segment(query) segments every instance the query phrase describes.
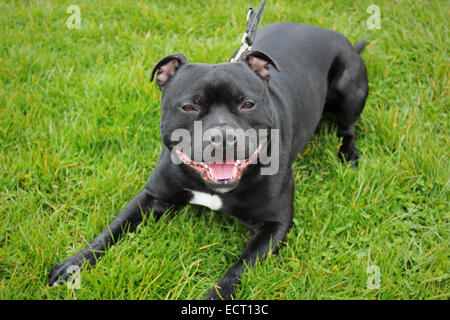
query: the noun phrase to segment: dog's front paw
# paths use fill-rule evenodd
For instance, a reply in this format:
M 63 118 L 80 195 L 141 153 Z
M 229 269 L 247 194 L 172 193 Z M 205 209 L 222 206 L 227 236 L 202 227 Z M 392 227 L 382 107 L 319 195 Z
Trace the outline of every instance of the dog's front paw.
M 205 300 L 230 300 L 234 298 L 235 296 L 235 292 L 238 286 L 231 281 L 222 281 L 224 280 L 220 281 L 218 285 L 212 288 L 207 294 L 205 298 Z
M 234 267 L 230 268 L 224 276 L 215 287 L 210 290 L 206 295 L 205 300 L 232 300 L 235 296 L 235 292 L 241 283 L 242 264 L 238 263 Z
M 205 297 L 205 300 L 230 300 L 234 297 L 233 292 L 234 294 L 234 287 L 233 289 L 229 288 L 219 288 L 218 286 L 213 288 L 209 291 Z
M 73 277 L 77 276 L 81 269 L 83 263 L 83 259 L 78 255 L 75 255 L 65 260 L 59 264 L 50 272 L 49 277 L 49 286 L 58 286 L 62 285 L 65 281 L 72 281 Z

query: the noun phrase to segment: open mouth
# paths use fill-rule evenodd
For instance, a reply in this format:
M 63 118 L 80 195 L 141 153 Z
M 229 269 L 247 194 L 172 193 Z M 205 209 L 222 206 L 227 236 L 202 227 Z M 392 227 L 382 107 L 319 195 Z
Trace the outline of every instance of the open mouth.
M 191 159 L 181 151 L 175 148 L 175 150 L 179 158 L 187 165 L 199 173 L 205 182 L 216 187 L 235 187 L 242 176 L 243 172 L 248 166 L 258 155 L 261 149 L 261 144 L 258 147 L 250 157 L 244 160 L 233 160 L 229 161 L 225 160 L 221 163 L 215 162 L 197 162 Z

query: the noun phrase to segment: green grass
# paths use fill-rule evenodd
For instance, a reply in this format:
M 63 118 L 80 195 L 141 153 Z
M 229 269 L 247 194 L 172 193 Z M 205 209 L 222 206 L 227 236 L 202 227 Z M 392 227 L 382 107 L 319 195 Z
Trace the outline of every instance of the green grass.
M 159 132 L 159 89 L 147 81 L 154 63 L 167 54 L 183 51 L 191 62 L 226 62 L 236 47 L 245 28 L 245 12 L 248 5 L 258 6 L 260 1 L 174 1 L 170 2 L 92 1 L 1 1 L 0 9 L 0 299 L 201 299 L 238 258 L 251 232 L 233 218 L 194 206 L 170 212 L 160 222 L 142 227 L 110 250 L 96 267 L 81 275 L 81 289 L 73 291 L 64 286 L 55 289 L 47 286 L 47 275 L 57 263 L 80 250 L 101 231 L 143 186 L 155 165 L 161 148 Z M 262 23 L 293 21 L 325 27 L 342 32 L 353 42 L 365 37 L 370 43 L 362 55 L 368 67 L 371 91 L 365 109 L 357 126 L 357 145 L 362 156 L 359 169 L 353 170 L 337 161 L 338 141 L 332 122 L 324 122 L 295 163 L 296 180 L 294 224 L 280 253 L 245 274 L 237 298 L 242 299 L 450 299 L 449 239 L 449 77 L 448 1 L 274 1 L 268 0 Z M 380 31 L 366 28 L 367 7 L 374 2 L 380 6 L 382 19 Z M 66 9 L 71 3 L 81 7 L 81 30 L 68 30 Z M 367 281 L 371 274 L 366 272 L 369 265 L 380 267 L 381 281 L 379 289 L 368 289 Z

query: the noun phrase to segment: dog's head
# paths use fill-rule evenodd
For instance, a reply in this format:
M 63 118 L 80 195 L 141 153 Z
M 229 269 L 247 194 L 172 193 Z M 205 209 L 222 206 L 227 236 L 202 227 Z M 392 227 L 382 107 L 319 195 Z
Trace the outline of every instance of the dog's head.
M 172 151 L 172 160 L 182 165 L 186 170 L 200 176 L 207 185 L 215 191 L 224 192 L 235 189 L 248 166 L 255 163 L 262 148 L 267 147 L 268 135 L 273 127 L 274 117 L 269 96 L 268 84 L 273 70 L 280 70 L 276 62 L 266 54 L 260 51 L 249 51 L 244 54 L 241 60 L 235 63 L 225 63 L 214 65 L 195 63 L 190 64 L 183 54 L 172 54 L 160 60 L 153 69 L 150 80 L 155 79 L 162 93 L 161 134 L 163 142 L 168 149 Z

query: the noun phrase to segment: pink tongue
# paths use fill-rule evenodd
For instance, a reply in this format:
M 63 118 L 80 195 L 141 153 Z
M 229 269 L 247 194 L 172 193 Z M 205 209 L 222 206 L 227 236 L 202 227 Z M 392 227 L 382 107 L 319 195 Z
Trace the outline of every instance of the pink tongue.
M 227 179 L 231 179 L 234 175 L 235 171 L 235 168 L 234 163 L 229 164 L 225 163 L 221 164 L 215 163 L 209 165 L 211 175 L 216 179 L 223 180 Z

